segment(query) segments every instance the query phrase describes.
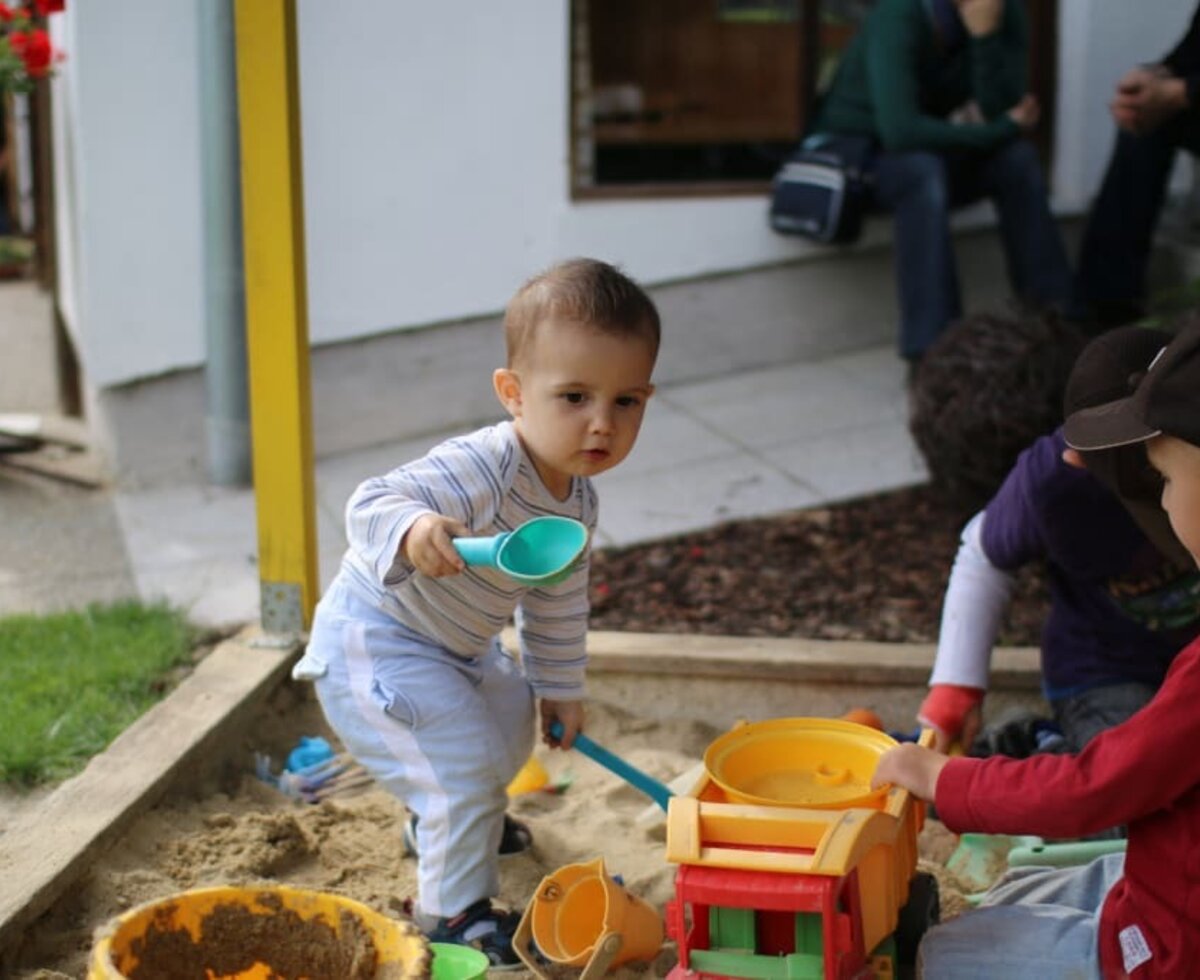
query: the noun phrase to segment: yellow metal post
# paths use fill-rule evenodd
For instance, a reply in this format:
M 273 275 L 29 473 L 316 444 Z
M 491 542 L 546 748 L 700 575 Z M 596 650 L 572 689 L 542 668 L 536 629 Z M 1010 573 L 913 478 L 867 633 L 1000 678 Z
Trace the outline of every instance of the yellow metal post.
M 270 633 L 297 633 L 309 625 L 318 587 L 307 318 L 296 15 L 296 0 L 235 0 L 235 24 L 243 215 L 243 227 L 253 475 L 256 495 L 262 626 Z

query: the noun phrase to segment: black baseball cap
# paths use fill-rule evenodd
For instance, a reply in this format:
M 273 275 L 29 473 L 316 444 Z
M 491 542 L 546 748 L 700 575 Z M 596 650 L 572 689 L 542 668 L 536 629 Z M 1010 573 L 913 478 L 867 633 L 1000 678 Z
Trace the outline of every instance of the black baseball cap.
M 1165 433 L 1200 447 L 1200 319 L 1187 325 L 1148 362 L 1146 370 L 1131 394 L 1096 405 L 1075 409 L 1065 420 L 1063 431 L 1066 444 L 1082 451 L 1114 448 L 1140 442 Z

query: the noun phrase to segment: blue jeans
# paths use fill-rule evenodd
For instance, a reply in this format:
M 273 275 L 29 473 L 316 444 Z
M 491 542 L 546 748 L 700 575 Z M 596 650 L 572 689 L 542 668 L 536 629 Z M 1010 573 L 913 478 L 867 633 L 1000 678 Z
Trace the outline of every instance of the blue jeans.
M 991 152 L 880 152 L 873 160 L 874 204 L 894 215 L 894 245 L 901 319 L 899 352 L 908 359 L 919 358 L 950 323 L 962 316 L 960 289 L 949 224 L 951 209 L 989 197 L 996 208 L 1011 286 L 1018 300 L 1036 307 L 1067 308 L 1071 292 L 1071 273 L 1063 241 L 1049 208 L 1047 188 L 1034 146 L 1026 140 L 1016 139 Z
M 1031 867 L 1011 869 L 988 892 L 979 907 L 928 930 L 918 949 L 917 974 L 930 980 L 1011 980 L 1015 978 L 1068 977 L 1084 980 L 1099 980 L 1098 924 L 1105 897 L 1123 872 L 1124 853 L 1104 855 L 1083 866 L 1059 869 Z
M 1082 241 L 1071 314 L 1079 319 L 1096 321 L 1098 326 L 1114 325 L 1135 319 L 1143 313 L 1146 296 L 1146 273 L 1154 231 L 1158 223 L 1177 148 L 1200 152 L 1200 126 L 1181 118 L 1141 137 L 1119 130 L 1100 189 L 1092 205 Z

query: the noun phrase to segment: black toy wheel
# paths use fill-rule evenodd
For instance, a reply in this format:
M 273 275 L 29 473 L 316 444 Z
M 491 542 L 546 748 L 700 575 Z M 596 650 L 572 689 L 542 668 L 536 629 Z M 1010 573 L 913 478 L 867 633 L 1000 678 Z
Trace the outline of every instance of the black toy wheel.
M 929 927 L 940 920 L 940 900 L 937 882 L 933 875 L 925 872 L 917 872 L 911 880 L 908 900 L 900 910 L 895 935 L 897 959 L 900 966 L 911 966 L 915 964 L 917 949 L 921 939 Z

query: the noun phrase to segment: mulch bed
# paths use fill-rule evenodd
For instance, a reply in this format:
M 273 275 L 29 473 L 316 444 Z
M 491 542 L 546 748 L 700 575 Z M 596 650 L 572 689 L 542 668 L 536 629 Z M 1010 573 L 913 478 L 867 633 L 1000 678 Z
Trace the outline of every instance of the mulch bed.
M 898 642 L 936 642 L 942 597 L 964 519 L 924 485 L 835 505 L 763 519 L 734 521 L 703 531 L 621 549 L 598 549 L 593 553 L 591 579 L 591 629 Z M 1021 571 L 999 642 L 1003 645 L 1037 645 L 1046 610 L 1046 593 L 1042 570 L 1031 566 Z

